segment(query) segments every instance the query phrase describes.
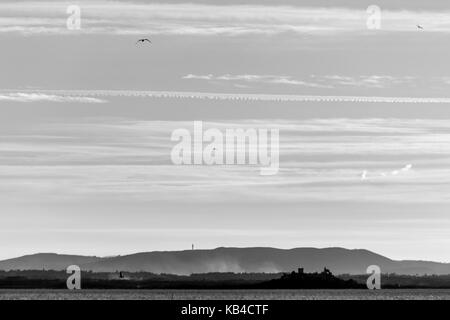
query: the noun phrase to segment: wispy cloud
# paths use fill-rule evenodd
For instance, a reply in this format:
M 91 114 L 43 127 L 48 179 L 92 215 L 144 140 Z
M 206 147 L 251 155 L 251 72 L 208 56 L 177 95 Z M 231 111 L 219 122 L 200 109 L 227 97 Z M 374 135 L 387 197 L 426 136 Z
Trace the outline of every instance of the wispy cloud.
M 90 103 L 104 103 L 107 101 L 100 99 L 91 97 L 69 96 L 64 96 L 51 94 L 39 93 L 0 93 L 0 101 L 17 102 L 37 102 L 41 101 L 58 102 L 67 102 Z
M 205 75 L 201 75 L 190 74 L 183 76 L 183 79 L 198 80 L 219 81 L 223 81 L 232 82 L 238 85 L 243 82 L 248 83 L 258 83 L 280 85 L 302 86 L 304 87 L 327 88 L 332 88 L 329 85 L 296 79 L 291 76 L 283 75 L 265 75 L 243 74 L 234 75 L 230 74 L 226 74 L 218 76 L 215 76 L 211 74 Z
M 402 76 L 382 75 L 323 75 L 306 75 L 300 78 L 288 75 L 269 75 L 247 74 L 225 74 L 221 75 L 207 74 L 187 74 L 181 79 L 190 80 L 208 81 L 209 83 L 228 82 L 232 83 L 236 85 L 243 84 L 251 84 L 255 85 L 260 84 L 276 85 L 283 86 L 283 85 L 294 86 L 320 88 L 348 88 L 352 87 L 363 88 L 391 88 L 396 87 L 433 86 L 446 86 L 450 85 L 450 77 L 443 76 L 439 77 L 422 77 L 407 75 Z
M 410 85 L 417 81 L 417 77 L 411 76 L 397 76 L 383 75 L 353 76 L 331 75 L 326 75 L 324 76 L 313 76 L 313 78 L 317 78 L 318 81 L 331 83 L 336 86 L 348 86 L 357 87 L 378 88 L 382 88 L 391 87 L 397 85 Z M 443 84 L 445 82 L 441 79 Z
M 144 4 L 140 3 L 101 1 L 93 3 L 89 1 L 79 1 L 82 11 L 82 26 L 81 33 L 104 34 L 140 34 L 144 33 L 174 35 L 219 35 L 236 36 L 250 34 L 272 35 L 283 33 L 306 34 L 332 34 L 346 32 L 367 32 L 366 21 L 368 16 L 364 7 L 359 10 L 343 7 L 325 8 L 315 7 L 252 5 L 212 5 L 183 3 L 177 4 Z M 0 22 L 0 32 L 20 32 L 25 34 L 42 33 L 71 33 L 65 27 L 67 2 L 8 2 L 0 4 L 2 15 Z M 426 32 L 450 32 L 449 16 L 450 12 L 417 11 L 387 11 L 382 12 L 382 31 L 416 32 L 417 20 L 426 27 Z
M 184 76 L 181 78 L 186 79 L 203 80 L 210 80 L 215 79 L 214 75 L 210 74 L 206 75 L 201 75 L 189 74 Z
M 360 119 L 313 119 L 298 121 L 276 120 L 205 122 L 203 127 L 223 130 L 230 128 L 276 128 L 280 130 L 280 171 L 278 175 L 266 178 L 259 177 L 258 168 L 249 166 L 174 166 L 170 160 L 170 153 L 173 143 L 170 139 L 171 131 L 178 128 L 192 128 L 192 122 L 166 121 L 142 121 L 94 120 L 70 123 L 49 123 L 31 128 L 22 128 L 20 134 L 2 135 L 0 146 L 0 188 L 3 197 L 11 201 L 17 198 L 23 201 L 23 193 L 46 198 L 108 197 L 118 196 L 138 200 L 222 201 L 231 194 L 238 199 L 258 199 L 262 201 L 270 194 L 270 202 L 285 201 L 291 202 L 311 200 L 330 201 L 342 201 L 448 202 L 450 179 L 448 167 L 450 161 L 448 120 Z M 367 169 L 367 180 L 362 184 L 360 173 Z M 410 170 L 412 166 L 404 166 L 409 163 L 414 164 L 414 170 Z

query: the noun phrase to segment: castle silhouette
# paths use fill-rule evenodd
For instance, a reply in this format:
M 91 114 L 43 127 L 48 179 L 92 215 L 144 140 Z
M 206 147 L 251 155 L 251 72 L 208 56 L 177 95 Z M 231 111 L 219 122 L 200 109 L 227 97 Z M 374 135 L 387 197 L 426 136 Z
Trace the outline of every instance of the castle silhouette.
M 360 284 L 353 280 L 344 280 L 334 276 L 328 268 L 324 267 L 323 272 L 305 273 L 303 268 L 298 268 L 297 272 L 293 271 L 290 273 L 285 273 L 278 279 L 268 281 L 262 284 L 263 287 L 268 288 L 295 289 L 337 289 L 364 288 L 364 284 Z

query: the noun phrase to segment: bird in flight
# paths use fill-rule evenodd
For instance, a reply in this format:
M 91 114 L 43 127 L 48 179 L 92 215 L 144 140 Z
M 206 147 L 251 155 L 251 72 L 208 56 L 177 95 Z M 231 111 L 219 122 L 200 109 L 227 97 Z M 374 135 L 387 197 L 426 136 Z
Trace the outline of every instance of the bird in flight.
M 417 28 L 423 30 L 425 29 L 420 25 L 417 25 Z
M 145 38 L 137 40 L 136 44 L 140 43 L 144 43 L 145 41 L 149 41 L 147 42 L 152 43 L 148 38 Z

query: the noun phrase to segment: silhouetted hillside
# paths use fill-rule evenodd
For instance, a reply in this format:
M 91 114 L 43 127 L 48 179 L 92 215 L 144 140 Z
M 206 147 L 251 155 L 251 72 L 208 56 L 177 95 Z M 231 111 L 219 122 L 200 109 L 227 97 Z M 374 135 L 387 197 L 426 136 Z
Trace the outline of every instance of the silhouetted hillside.
M 103 258 L 85 256 L 69 255 L 62 255 L 51 253 L 37 253 L 39 254 L 28 255 L 16 258 L 0 261 L 0 270 L 64 270 L 70 265 L 83 265 L 101 260 Z
M 297 248 L 288 250 L 272 248 L 218 248 L 211 250 L 191 250 L 181 251 L 147 252 L 109 258 L 88 257 L 42 254 L 0 261 L 0 270 L 23 269 L 50 269 L 61 270 L 72 264 L 77 264 L 84 270 L 89 270 L 97 272 L 113 272 L 118 271 L 164 273 L 186 275 L 194 273 L 225 272 L 271 273 L 286 272 L 290 270 L 294 270 L 299 266 L 303 266 L 306 273 L 321 271 L 325 266 L 335 274 L 364 274 L 369 265 L 379 265 L 383 273 L 392 273 L 412 275 L 417 274 L 450 274 L 450 264 L 422 261 L 396 261 L 366 250 L 357 249 L 331 248 L 318 249 L 314 248 Z

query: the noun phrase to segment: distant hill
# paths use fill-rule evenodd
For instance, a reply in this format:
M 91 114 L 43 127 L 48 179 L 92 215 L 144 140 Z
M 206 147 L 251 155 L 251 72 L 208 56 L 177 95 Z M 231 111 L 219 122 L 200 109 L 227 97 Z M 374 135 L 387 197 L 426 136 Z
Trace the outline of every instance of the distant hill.
M 76 256 L 49 254 L 41 254 L 0 261 L 0 270 L 18 269 L 22 270 L 39 269 L 48 269 L 61 270 L 72 264 L 77 264 L 84 270 L 89 270 L 97 272 L 106 272 L 125 271 L 134 272 L 143 271 L 157 273 L 165 273 L 185 275 L 193 273 L 224 272 L 289 272 L 303 266 L 305 272 L 321 271 L 325 266 L 335 274 L 365 274 L 368 265 L 379 265 L 383 273 L 393 273 L 409 275 L 420 274 L 450 274 L 450 264 L 422 261 L 396 261 L 367 250 L 357 249 L 352 250 L 341 248 L 308 248 L 282 249 L 258 247 L 256 248 L 218 248 L 210 250 L 198 250 L 151 252 L 138 253 L 129 255 L 106 258 Z
M 39 254 L 28 255 L 16 258 L 0 261 L 0 270 L 43 270 L 41 269 L 50 270 L 61 270 L 66 269 L 70 265 L 82 265 L 95 262 L 100 260 L 103 258 L 85 256 L 69 255 L 63 255 L 52 253 L 37 253 Z

